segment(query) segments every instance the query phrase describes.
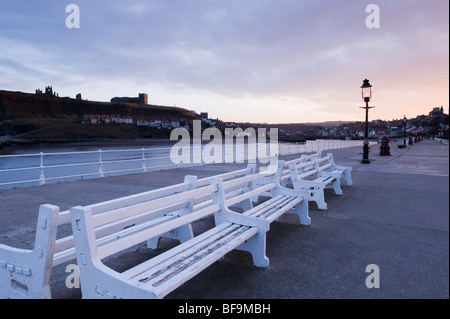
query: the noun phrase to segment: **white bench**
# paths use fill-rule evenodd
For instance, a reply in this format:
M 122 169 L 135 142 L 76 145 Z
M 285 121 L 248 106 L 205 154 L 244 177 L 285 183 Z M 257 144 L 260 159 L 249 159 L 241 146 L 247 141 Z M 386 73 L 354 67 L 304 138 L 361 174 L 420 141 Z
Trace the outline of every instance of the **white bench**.
M 234 249 L 244 250 L 251 253 L 255 265 L 259 267 L 268 267 L 269 262 L 265 252 L 266 236 L 270 223 L 286 212 L 293 209 L 298 213 L 303 224 L 310 224 L 307 206 L 298 192 L 281 188 L 277 181 L 276 168 L 267 172 L 253 174 L 223 183 L 221 178 L 212 179 L 211 184 L 177 194 L 159 198 L 139 205 L 141 210 L 152 211 L 166 208 L 169 220 L 163 222 L 149 221 L 112 235 L 107 243 L 99 242 L 96 233 L 96 225 L 101 224 L 105 226 L 111 223 L 121 222 L 122 216 L 116 214 L 115 218 L 105 219 L 105 215 L 93 215 L 91 207 L 75 207 L 71 209 L 71 215 L 83 298 L 162 298 Z M 101 260 L 172 230 L 199 220 L 212 214 L 215 216 L 216 224 L 213 228 L 140 264 L 120 273 L 106 266 Z M 270 191 L 273 197 L 269 200 L 255 207 L 245 210 L 242 214 L 231 211 L 228 207 L 248 200 Z M 246 187 L 251 183 L 252 190 L 227 198 L 225 194 L 227 190 Z M 194 209 L 194 203 L 200 198 L 205 198 L 212 194 L 209 200 L 202 200 L 198 209 Z M 179 215 L 179 209 L 173 209 L 169 214 L 170 208 L 183 206 L 183 215 Z M 266 177 L 274 182 L 259 182 Z
M 290 164 L 295 164 L 297 165 L 303 163 L 310 163 L 303 165 L 304 169 L 302 171 L 309 169 L 313 169 L 310 162 L 315 158 L 321 158 L 321 152 L 319 149 L 317 152 L 309 155 L 304 154 L 300 157 L 292 160 L 287 161 L 279 160 L 277 164 L 278 166 L 278 173 L 280 185 L 284 187 L 292 183 L 291 178 L 289 167 Z M 300 165 L 299 169 L 302 167 Z
M 35 299 L 42 298 L 51 298 L 50 280 L 52 268 L 76 258 L 73 238 L 71 234 L 57 239 L 57 229 L 71 223 L 69 211 L 60 211 L 59 207 L 47 204 L 40 206 L 37 223 L 34 248 L 31 250 L 14 248 L 0 243 L 0 298 L 31 298 Z M 90 208 L 94 215 L 105 214 L 105 216 L 111 215 L 111 211 L 123 211 L 123 221 L 110 227 L 104 227 L 98 235 L 99 239 L 103 236 L 107 236 L 111 233 L 138 223 L 166 215 L 164 209 L 150 214 L 133 209 L 135 206 L 161 197 L 179 193 L 197 187 L 197 183 L 203 185 L 214 177 L 210 177 L 197 181 L 195 176 L 186 176 L 185 182 L 172 186 L 91 205 Z M 182 242 L 193 237 L 191 225 L 187 224 L 164 235 L 168 237 L 175 238 Z M 251 166 L 244 169 L 222 174 L 218 176 L 226 180 L 253 173 L 255 168 Z M 150 248 L 156 248 L 159 238 L 149 239 L 148 244 Z M 231 191 L 229 196 L 235 196 Z M 250 204 L 242 203 L 244 207 Z
M 330 152 L 327 155 L 321 158 L 317 158 L 317 162 L 319 165 L 319 171 L 318 176 L 323 176 L 331 174 L 332 175 L 338 175 L 340 179 L 346 181 L 347 186 L 352 186 L 352 181 L 351 177 L 352 167 L 350 166 L 337 165 L 334 161 L 333 156 Z
M 325 195 L 324 190 L 332 187 L 336 195 L 342 195 L 342 191 L 340 187 L 340 175 L 333 173 L 321 174 L 317 160 L 318 159 L 313 159 L 313 161 L 299 164 L 291 163 L 289 166 L 293 188 L 298 191 L 309 192 L 309 196 L 308 201 L 316 202 L 319 210 L 327 210 L 327 204 L 325 201 Z
M 225 205 L 229 210 L 234 205 L 251 198 L 252 206 L 244 210 L 243 214 L 265 219 L 271 223 L 276 220 L 287 211 L 298 215 L 299 221 L 301 225 L 309 226 L 311 222 L 308 212 L 308 207 L 307 198 L 310 193 L 282 187 L 279 183 L 278 178 L 278 174 L 276 166 L 269 166 L 268 170 L 258 174 L 254 174 L 230 180 L 224 182 L 222 187 L 225 195 Z M 233 197 L 228 197 L 230 189 L 241 189 L 246 188 L 249 190 Z M 268 195 L 270 199 L 261 202 L 260 197 L 267 197 Z
M 185 176 L 185 182 L 190 182 L 192 187 L 190 188 L 198 188 L 210 185 L 212 180 L 216 178 L 220 178 L 224 181 L 230 180 L 245 176 L 251 175 L 256 173 L 256 165 L 250 163 L 247 168 L 199 179 L 194 176 Z M 193 236 L 191 225 L 187 225 L 180 228 L 172 230 L 164 234 L 159 235 L 147 241 L 147 245 L 149 248 L 158 249 L 160 240 L 162 237 L 177 239 L 181 242 L 183 238 L 186 240 L 192 238 Z M 207 193 L 192 199 L 193 211 L 200 209 L 206 205 L 210 204 L 212 200 L 212 193 Z M 228 199 L 239 195 L 249 190 L 253 186 L 249 184 L 250 185 L 244 185 L 240 187 L 231 187 L 226 189 L 225 196 Z M 240 207 L 243 209 L 247 209 L 252 207 L 252 203 L 251 199 L 245 199 L 235 203 L 235 206 Z
M 71 221 L 69 211 L 60 212 L 59 207 L 47 204 L 40 206 L 35 238 L 34 250 L 19 249 L 0 244 L 0 298 L 51 298 L 50 281 L 52 268 L 76 258 L 73 236 L 69 235 L 57 239 L 57 229 Z M 101 241 L 103 236 L 107 236 L 111 233 L 124 229 L 134 224 L 147 220 L 157 218 L 164 214 L 163 210 L 153 214 L 147 214 L 133 210 L 136 205 L 170 194 L 176 194 L 194 187 L 194 180 L 172 186 L 91 205 L 91 209 L 94 215 L 105 215 L 105 219 L 114 211 L 124 211 L 122 222 L 102 228 L 97 235 Z M 188 225 L 180 232 L 180 241 L 184 240 L 189 231 Z

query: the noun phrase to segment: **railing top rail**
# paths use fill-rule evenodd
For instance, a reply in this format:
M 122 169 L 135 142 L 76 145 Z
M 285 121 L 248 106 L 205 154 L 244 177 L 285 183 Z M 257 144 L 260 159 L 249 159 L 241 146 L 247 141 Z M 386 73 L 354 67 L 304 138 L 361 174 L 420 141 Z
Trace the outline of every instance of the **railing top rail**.
M 202 148 L 209 143 L 196 144 L 192 142 L 186 145 L 192 149 L 185 157 L 189 160 L 178 163 L 170 161 L 170 151 L 174 146 L 161 147 L 120 149 L 104 149 L 68 152 L 44 152 L 25 154 L 0 155 L 0 167 L 4 162 L 5 157 L 11 159 L 10 163 L 0 169 L 0 186 L 9 185 L 24 184 L 38 181 L 40 185 L 45 185 L 46 180 L 56 180 L 69 178 L 93 176 L 104 177 L 112 174 L 139 171 L 146 172 L 150 170 L 196 164 L 207 164 L 203 159 L 199 162 L 190 160 L 200 146 Z M 244 149 L 248 163 L 255 163 L 258 158 L 262 166 L 266 163 L 266 159 L 282 155 L 308 153 L 323 150 L 357 146 L 362 144 L 363 140 L 326 140 L 308 141 L 308 144 L 288 143 L 276 143 L 279 147 L 274 155 L 265 153 L 260 155 L 259 151 L 260 145 L 264 147 L 273 143 L 257 143 L 251 142 L 244 144 L 248 147 L 258 147 L 258 154 L 252 153 L 253 148 L 248 148 L 246 153 Z M 241 149 L 239 144 L 234 144 L 236 160 Z M 53 156 L 67 156 L 71 158 L 68 160 L 51 158 Z M 95 155 L 95 159 L 79 156 L 72 157 L 75 155 L 85 155 L 88 154 Z M 134 152 L 134 155 L 119 155 L 126 152 Z M 226 145 L 222 145 L 222 151 L 227 152 Z M 14 160 L 21 157 L 25 159 L 22 161 Z M 116 153 L 117 157 L 113 155 L 102 156 L 108 154 Z M 41 161 L 35 163 L 36 158 Z M 48 168 L 53 171 L 47 173 Z M 8 176 L 8 172 L 15 173 Z M 16 177 L 23 180 L 19 182 Z M 370 145 L 376 142 L 370 141 Z M 74 168 L 66 170 L 66 168 Z
M 59 152 L 44 152 L 25 154 L 0 155 L 0 158 L 19 157 L 29 157 L 50 156 L 73 155 L 88 154 L 98 154 L 99 152 L 106 153 L 130 152 L 140 152 L 144 151 L 148 152 L 159 151 L 170 150 L 170 147 L 166 147 L 162 148 L 147 148 L 125 149 L 101 149 L 89 151 L 81 151 Z

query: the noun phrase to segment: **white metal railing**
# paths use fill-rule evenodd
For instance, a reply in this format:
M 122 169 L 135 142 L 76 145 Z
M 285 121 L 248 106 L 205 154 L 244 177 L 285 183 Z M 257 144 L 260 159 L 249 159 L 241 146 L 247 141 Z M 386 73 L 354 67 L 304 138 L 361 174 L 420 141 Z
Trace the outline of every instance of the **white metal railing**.
M 449 139 L 445 139 L 436 137 L 433 139 L 443 144 L 449 145 Z
M 43 153 L 14 155 L 0 155 L 0 189 L 6 189 L 20 185 L 25 186 L 44 185 L 49 182 L 77 180 L 88 178 L 99 178 L 107 176 L 167 169 L 190 165 L 203 165 L 207 164 L 201 156 L 201 162 L 195 162 L 188 159 L 178 164 L 174 163 L 170 156 L 171 147 L 156 148 L 124 149 L 68 152 Z M 329 150 L 362 146 L 363 140 L 317 140 L 304 143 L 278 143 L 275 156 L 315 152 L 319 150 Z M 197 152 L 203 153 L 205 145 L 198 145 Z M 196 145 L 192 146 L 188 156 L 192 158 Z M 256 160 L 247 156 L 246 161 Z M 270 145 L 265 149 L 269 151 Z M 246 146 L 247 154 L 249 145 Z M 261 157 L 257 158 L 261 161 Z

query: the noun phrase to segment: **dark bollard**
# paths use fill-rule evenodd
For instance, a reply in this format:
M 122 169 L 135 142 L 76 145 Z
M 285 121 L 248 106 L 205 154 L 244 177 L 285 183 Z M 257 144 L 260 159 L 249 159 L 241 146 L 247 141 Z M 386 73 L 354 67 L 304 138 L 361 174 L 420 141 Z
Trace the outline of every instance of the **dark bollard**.
M 413 145 L 413 142 L 412 137 L 409 137 L 409 140 L 408 145 Z
M 389 144 L 390 140 L 387 136 L 383 136 L 383 137 L 381 141 L 380 151 L 379 155 L 382 156 L 390 156 L 390 148 Z

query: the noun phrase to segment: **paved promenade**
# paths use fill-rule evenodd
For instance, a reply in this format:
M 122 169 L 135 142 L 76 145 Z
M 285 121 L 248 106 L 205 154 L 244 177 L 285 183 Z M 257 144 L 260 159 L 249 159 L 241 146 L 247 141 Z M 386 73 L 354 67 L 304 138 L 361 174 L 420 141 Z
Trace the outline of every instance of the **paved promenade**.
M 344 196 L 336 196 L 331 190 L 326 192 L 327 212 L 319 211 L 314 204 L 310 204 L 311 227 L 300 226 L 294 215 L 286 215 L 272 225 L 267 237 L 267 255 L 270 259 L 270 269 L 260 269 L 252 266 L 250 254 L 234 251 L 170 294 L 166 298 L 190 299 L 194 298 L 283 299 L 374 298 L 449 298 L 449 147 L 432 140 L 424 141 L 400 150 L 395 146 L 403 141 L 391 142 L 391 156 L 379 157 L 379 146 L 374 146 L 370 156 L 372 163 L 368 165 L 360 164 L 361 147 L 330 151 L 338 164 L 351 165 L 354 185 L 350 187 L 342 185 Z M 57 204 L 63 211 L 75 205 L 89 204 L 182 182 L 185 175 L 196 175 L 200 178 L 240 168 L 244 164 L 224 164 L 193 167 L 98 179 L 0 191 L 0 243 L 22 248 L 32 248 L 39 204 Z M 65 285 L 65 264 L 55 268 L 52 275 L 52 291 L 54 298 L 81 298 L 80 289 L 68 289 Z M 380 272 L 380 288 L 366 288 L 366 265 L 377 264 Z M 138 261 L 156 254 L 143 245 L 124 254 L 121 258 Z M 211 226 L 212 220 L 207 219 L 195 225 L 195 232 Z M 166 249 L 175 243 L 166 239 L 162 244 L 162 249 Z M 283 156 L 289 160 L 300 155 Z

